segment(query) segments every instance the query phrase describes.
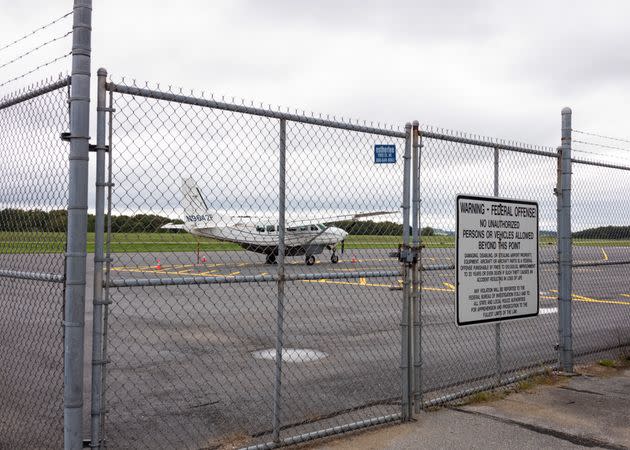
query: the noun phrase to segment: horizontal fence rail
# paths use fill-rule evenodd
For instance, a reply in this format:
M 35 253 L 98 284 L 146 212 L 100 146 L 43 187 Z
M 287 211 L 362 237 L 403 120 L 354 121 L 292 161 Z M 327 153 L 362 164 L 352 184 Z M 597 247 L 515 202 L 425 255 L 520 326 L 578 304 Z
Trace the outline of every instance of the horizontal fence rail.
M 392 137 L 405 138 L 405 133 L 403 132 L 354 124 L 290 113 L 246 106 L 172 93 L 131 86 L 122 85 L 111 82 L 107 84 L 107 90 L 117 93 L 174 102 L 182 104 L 212 108 L 220 110 L 229 111 L 258 116 L 290 121 L 300 123 L 325 127 Z
M 167 277 L 136 279 L 119 279 L 115 278 L 110 280 L 109 284 L 104 284 L 104 286 L 114 287 L 151 286 L 188 285 L 214 284 L 237 283 L 262 283 L 276 282 L 281 278 L 277 275 L 259 275 L 245 276 L 236 275 L 232 276 L 207 276 L 185 277 Z M 282 277 L 286 281 L 340 280 L 358 278 L 370 278 L 397 277 L 401 275 L 401 271 L 351 271 L 347 272 L 331 272 L 292 274 L 287 274 Z
M 43 281 L 47 281 L 61 283 L 65 281 L 65 276 L 62 274 L 35 272 L 16 271 L 0 269 L 0 277 L 26 280 Z
M 515 152 L 548 157 L 558 159 L 558 153 L 548 150 L 540 150 L 524 146 L 506 144 L 489 140 L 478 139 L 444 133 L 438 133 L 430 131 L 420 131 L 420 136 L 427 139 L 433 139 L 480 147 L 484 147 Z
M 43 86 L 26 92 L 22 94 L 16 94 L 7 98 L 7 99 L 0 102 L 0 110 L 8 108 L 31 99 L 33 99 L 48 93 L 64 87 L 70 86 L 71 82 L 71 77 L 64 77 L 55 82 Z

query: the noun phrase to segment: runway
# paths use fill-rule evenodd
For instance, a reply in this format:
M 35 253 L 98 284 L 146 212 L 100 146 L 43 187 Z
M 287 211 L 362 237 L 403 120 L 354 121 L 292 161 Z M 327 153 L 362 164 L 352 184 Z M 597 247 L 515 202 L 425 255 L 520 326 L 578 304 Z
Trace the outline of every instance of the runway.
M 216 252 L 197 256 L 189 253 L 116 254 L 111 273 L 112 280 L 126 280 L 196 278 L 200 284 L 112 288 L 109 340 L 108 405 L 108 434 L 113 444 L 134 438 L 150 446 L 166 439 L 169 446 L 212 446 L 234 441 L 252 443 L 270 440 L 275 362 L 254 357 L 255 352 L 275 349 L 277 322 L 277 282 L 230 282 L 230 277 L 273 276 L 278 266 L 264 264 L 264 256 L 245 252 Z M 286 276 L 310 275 L 312 279 L 286 282 L 282 348 L 321 352 L 326 356 L 314 361 L 292 361 L 282 364 L 281 421 L 284 437 L 400 411 L 400 348 L 401 294 L 399 277 L 321 278 L 317 275 L 399 270 L 399 262 L 385 249 L 348 250 L 336 265 L 329 262 L 325 253 L 314 266 L 305 266 L 301 257 L 287 259 Z M 458 328 L 455 324 L 454 270 L 426 270 L 422 278 L 422 386 L 425 400 L 475 385 L 495 376 L 495 324 Z M 630 286 L 625 265 L 574 268 L 573 324 L 575 354 L 584 354 L 630 342 Z M 506 377 L 524 368 L 547 365 L 556 359 L 557 327 L 557 271 L 555 247 L 540 248 L 540 268 L 540 316 L 501 324 L 502 368 Z M 575 247 L 575 264 L 623 261 L 630 256 L 625 248 Z M 426 268 L 454 264 L 454 249 L 424 249 L 422 260 Z
M 277 265 L 265 265 L 263 255 L 240 251 L 199 254 L 182 252 L 114 253 L 110 281 L 121 286 L 109 288 L 105 430 L 109 447 L 145 447 L 206 448 L 269 442 L 273 416 L 275 361 L 259 357 L 275 350 L 278 325 Z M 301 257 L 287 258 L 285 290 L 282 345 L 288 356 L 282 367 L 280 422 L 284 437 L 400 412 L 401 386 L 401 334 L 402 300 L 398 260 L 389 256 L 391 249 L 347 250 L 336 265 L 325 252 L 314 266 L 306 266 Z M 12 354 L 15 365 L 0 371 L 6 416 L 3 429 L 19 437 L 20 430 L 31 430 L 29 442 L 41 428 L 41 442 L 58 442 L 63 436 L 52 437 L 43 432 L 61 420 L 62 352 L 61 316 L 63 307 L 61 284 L 4 279 L 0 281 L 17 299 L 26 288 L 33 300 L 3 309 L 12 313 L 2 318 L 0 346 Z M 424 401 L 496 380 L 495 324 L 459 328 L 455 324 L 455 272 L 447 268 L 454 263 L 454 249 L 423 249 L 421 304 L 422 353 L 421 380 Z M 630 247 L 574 247 L 573 292 L 573 341 L 575 353 L 589 359 L 616 354 L 630 343 L 630 287 L 627 264 L 617 264 L 630 259 Z M 540 316 L 501 323 L 502 377 L 514 375 L 526 368 L 547 367 L 557 359 L 557 271 L 555 246 L 540 248 Z M 3 266 L 13 270 L 62 271 L 63 255 L 13 255 L 0 255 Z M 90 409 L 92 282 L 93 261 L 87 260 L 84 409 Z M 38 416 L 30 416 L 33 423 L 11 423 L 12 411 L 38 409 Z M 182 279 L 188 284 L 125 286 L 123 280 L 171 282 Z M 18 322 L 22 328 L 29 320 L 29 334 L 15 334 Z M 83 429 L 90 430 L 87 414 Z M 388 276 L 370 276 L 376 273 L 392 273 Z

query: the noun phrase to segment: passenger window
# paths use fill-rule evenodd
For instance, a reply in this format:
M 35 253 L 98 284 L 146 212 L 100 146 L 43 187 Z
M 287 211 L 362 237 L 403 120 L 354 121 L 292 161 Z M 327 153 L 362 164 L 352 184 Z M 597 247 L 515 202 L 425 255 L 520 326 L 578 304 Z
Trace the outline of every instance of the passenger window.
M 259 232 L 263 232 L 265 231 L 265 227 L 261 225 L 257 225 L 256 228 L 257 231 Z
M 267 225 L 266 229 L 268 233 L 269 232 L 274 232 L 275 230 L 275 226 L 273 225 Z
M 286 231 L 293 232 L 297 231 L 297 228 L 293 227 L 291 227 L 286 229 L 288 230 Z
M 300 229 L 298 230 L 303 231 L 308 231 L 308 227 L 304 226 L 298 228 Z

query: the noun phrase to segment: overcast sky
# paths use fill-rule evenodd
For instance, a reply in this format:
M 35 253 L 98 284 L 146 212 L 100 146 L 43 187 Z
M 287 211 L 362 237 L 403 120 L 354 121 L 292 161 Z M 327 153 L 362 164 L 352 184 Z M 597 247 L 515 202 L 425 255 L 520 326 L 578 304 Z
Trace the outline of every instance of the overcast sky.
M 396 125 L 415 119 L 422 123 L 482 135 L 555 147 L 560 141 L 560 110 L 567 105 L 574 110 L 574 128 L 615 136 L 630 137 L 626 107 L 630 99 L 630 3 L 626 1 L 401 1 L 397 2 L 373 1 L 145 1 L 95 0 L 93 6 L 93 74 L 101 65 L 116 77 L 124 76 L 154 82 L 294 108 Z M 71 10 L 72 0 L 57 0 L 21 2 L 0 0 L 0 46 Z M 0 82 L 70 50 L 69 37 L 0 70 Z M 0 66 L 40 41 L 27 40 L 0 53 Z M 41 33 L 52 38 L 70 29 L 70 17 Z M 69 67 L 66 60 L 34 74 L 32 80 Z M 0 97 L 19 84 L 0 87 Z M 625 152 L 618 152 L 620 163 L 630 163 Z M 592 149 L 610 153 L 615 150 Z
M 630 98 L 630 28 L 628 24 L 630 5 L 627 1 L 402 1 L 396 2 L 374 1 L 143 1 L 95 0 L 93 4 L 93 69 L 103 66 L 116 75 L 170 84 L 296 108 L 396 124 L 411 120 L 480 134 L 554 146 L 558 145 L 559 112 L 564 105 L 573 107 L 575 128 L 598 131 L 604 134 L 627 136 L 627 115 L 624 108 Z M 57 0 L 21 2 L 1 0 L 0 44 L 9 41 L 72 9 L 72 0 Z M 40 60 L 36 58 L 20 66 L 27 70 Z

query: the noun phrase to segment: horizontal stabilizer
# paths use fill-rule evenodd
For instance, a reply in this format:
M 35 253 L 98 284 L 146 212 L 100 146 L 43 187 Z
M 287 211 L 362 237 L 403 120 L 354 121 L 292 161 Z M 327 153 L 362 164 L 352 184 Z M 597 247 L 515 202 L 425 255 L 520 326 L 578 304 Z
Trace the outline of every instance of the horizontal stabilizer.
M 160 227 L 160 229 L 181 230 L 184 230 L 185 228 L 184 224 L 180 224 L 168 223 Z

